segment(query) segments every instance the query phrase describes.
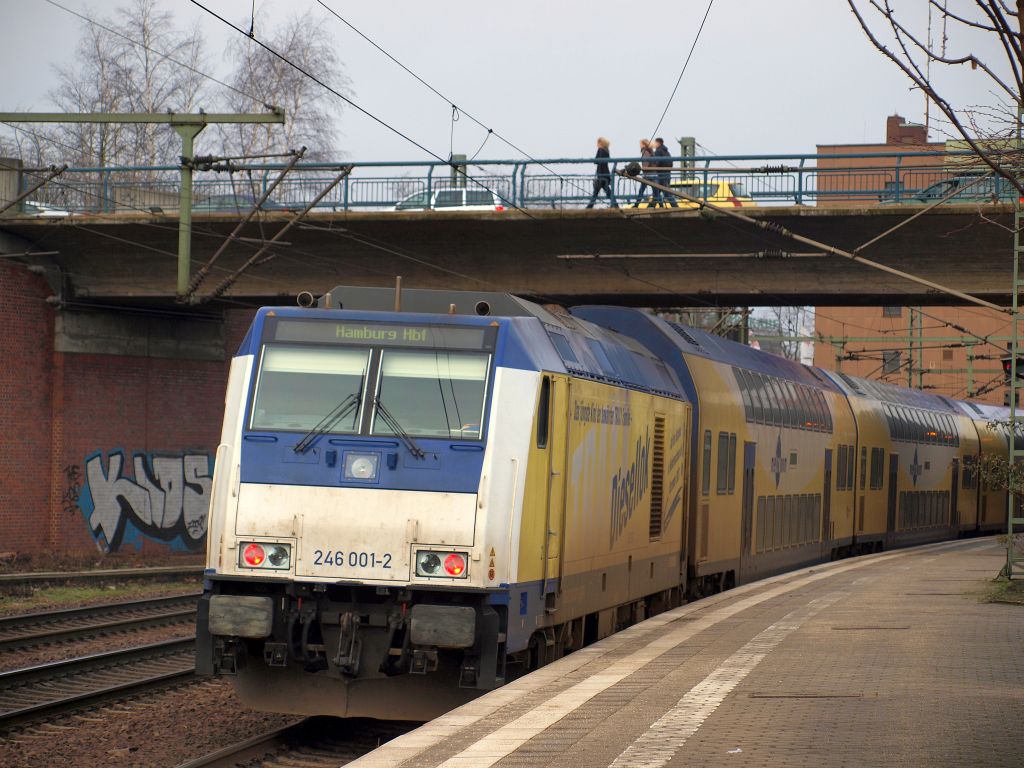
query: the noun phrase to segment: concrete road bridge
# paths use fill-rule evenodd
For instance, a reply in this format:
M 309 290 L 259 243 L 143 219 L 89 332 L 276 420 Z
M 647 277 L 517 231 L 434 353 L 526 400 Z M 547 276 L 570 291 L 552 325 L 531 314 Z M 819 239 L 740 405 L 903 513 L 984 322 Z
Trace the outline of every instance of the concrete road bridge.
M 582 208 L 589 195 L 593 158 L 480 162 L 470 163 L 355 163 L 355 170 L 227 289 L 223 297 L 236 304 L 290 303 L 298 291 L 320 292 L 335 284 L 390 285 L 398 274 L 411 286 L 510 291 L 555 302 L 612 302 L 646 306 L 951 303 L 942 293 L 715 213 L 693 210 Z M 705 188 L 748 215 L 844 250 L 855 250 L 898 225 L 904 225 L 860 252 L 865 258 L 1001 304 L 1008 304 L 1012 267 L 1012 206 L 998 189 L 996 201 L 959 196 L 918 216 L 924 206 L 903 204 L 939 182 L 965 178 L 970 158 L 956 152 L 860 155 L 675 158 L 671 181 Z M 22 262 L 47 277 L 57 303 L 174 304 L 178 251 L 177 168 L 168 167 L 131 169 L 70 169 L 29 198 L 52 206 L 43 212 L 11 211 L 0 222 L 0 254 L 9 262 Z M 266 165 L 223 174 L 197 172 L 191 243 L 191 273 L 209 260 L 241 220 L 251 202 L 271 187 L 281 167 Z M 342 166 L 322 163 L 296 166 L 273 190 L 268 209 L 248 223 L 219 259 L 195 295 L 201 305 L 294 216 Z M 393 210 L 411 197 L 459 188 L 495 191 L 504 210 Z M 617 193 L 624 202 L 636 196 L 637 181 L 616 177 Z M 27 189 L 39 173 L 25 170 L 19 186 Z M 613 171 L 637 158 L 613 158 Z

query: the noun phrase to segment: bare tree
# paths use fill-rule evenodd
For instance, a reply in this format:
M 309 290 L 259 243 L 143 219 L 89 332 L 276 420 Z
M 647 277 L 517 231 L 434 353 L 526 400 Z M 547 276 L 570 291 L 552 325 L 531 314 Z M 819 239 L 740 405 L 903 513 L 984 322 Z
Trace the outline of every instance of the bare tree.
M 238 112 L 251 112 L 273 107 L 284 108 L 287 119 L 286 127 L 273 126 L 235 125 L 222 129 L 223 151 L 225 155 L 252 155 L 278 153 L 304 146 L 309 148 L 307 158 L 328 159 L 337 156 L 339 101 L 326 89 L 253 41 L 238 37 L 228 45 L 226 56 L 234 69 L 229 81 L 236 90 L 231 93 L 231 108 Z M 292 18 L 263 40 L 267 46 L 341 93 L 351 95 L 350 84 L 330 38 L 318 21 L 309 12 Z
M 68 66 L 55 68 L 60 83 L 50 96 L 60 110 L 67 112 L 182 112 L 194 110 L 203 93 L 203 80 L 195 71 L 203 62 L 202 38 L 197 28 L 183 32 L 174 27 L 172 15 L 160 6 L 158 0 L 131 0 L 130 5 L 119 7 L 113 18 L 84 25 L 75 60 Z M 61 124 L 48 132 L 52 154 L 78 166 L 153 165 L 174 162 L 180 151 L 180 141 L 170 127 L 148 124 L 70 124 Z M 179 61 L 187 62 L 193 69 L 180 66 Z
M 1021 32 L 1024 15 L 1024 0 L 1017 0 L 1015 9 L 1005 0 L 965 0 L 951 12 L 948 0 L 928 0 L 923 7 L 936 17 L 944 31 L 936 45 L 928 31 L 908 20 L 907 4 L 901 4 L 899 13 L 895 8 L 896 0 L 846 0 L 871 43 L 897 66 L 925 94 L 944 116 L 952 133 L 962 139 L 992 171 L 1007 180 L 1023 195 L 1024 185 L 1017 172 L 1021 159 L 1015 149 L 1018 114 L 1024 94 L 1024 49 Z M 988 92 L 994 97 L 994 104 L 955 104 L 943 92 L 938 75 L 940 68 L 956 69 L 968 66 L 979 78 L 977 94 Z M 984 58 L 965 48 L 948 52 L 946 46 L 951 40 L 954 47 L 977 45 L 995 58 Z M 921 11 L 922 3 L 912 3 L 916 11 Z

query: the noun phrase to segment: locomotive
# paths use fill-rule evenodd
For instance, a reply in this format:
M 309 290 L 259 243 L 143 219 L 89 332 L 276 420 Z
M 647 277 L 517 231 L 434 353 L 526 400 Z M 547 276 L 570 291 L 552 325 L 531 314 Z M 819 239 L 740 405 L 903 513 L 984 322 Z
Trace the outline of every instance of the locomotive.
M 629 308 L 541 306 L 510 294 L 336 287 L 312 307 L 261 308 L 231 364 L 211 498 L 205 583 L 197 620 L 197 671 L 234 676 L 236 692 L 247 706 L 268 711 L 400 719 L 427 719 L 646 617 L 711 592 L 826 559 L 1000 529 L 1006 520 L 1006 494 L 979 487 L 976 469 L 982 452 L 1007 452 L 1007 435 L 988 425 L 1002 410 L 807 367 Z

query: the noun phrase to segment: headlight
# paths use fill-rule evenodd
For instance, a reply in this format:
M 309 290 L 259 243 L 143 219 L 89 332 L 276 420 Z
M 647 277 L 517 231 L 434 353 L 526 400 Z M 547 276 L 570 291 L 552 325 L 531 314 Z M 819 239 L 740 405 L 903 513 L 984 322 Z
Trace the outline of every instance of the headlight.
M 416 576 L 443 578 L 466 578 L 468 574 L 468 553 L 454 552 L 422 551 L 415 552 Z
M 290 568 L 291 562 L 291 545 L 284 543 L 260 542 L 239 542 L 240 566 L 248 568 L 254 568 L 278 570 L 284 570 Z
M 273 567 L 278 568 L 288 568 L 290 561 L 290 554 L 287 547 L 279 545 L 275 545 L 270 548 L 267 558 L 268 563 Z
M 379 453 L 367 453 L 345 452 L 343 462 L 343 475 L 346 480 L 351 480 L 372 482 L 377 479 L 379 467 Z

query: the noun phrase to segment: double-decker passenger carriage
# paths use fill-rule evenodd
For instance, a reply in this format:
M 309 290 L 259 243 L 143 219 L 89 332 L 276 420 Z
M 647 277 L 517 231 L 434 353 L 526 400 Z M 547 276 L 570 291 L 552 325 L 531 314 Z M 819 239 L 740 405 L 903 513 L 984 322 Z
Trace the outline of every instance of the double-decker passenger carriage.
M 638 310 L 612 307 L 576 307 L 572 313 L 637 339 L 668 362 L 680 379 L 694 407 L 693 468 L 690 537 L 690 593 L 696 596 L 846 553 L 853 540 L 855 426 L 843 392 L 820 371 L 701 331 L 676 324 Z
M 506 295 L 414 290 L 401 294 L 401 312 L 391 290 L 337 288 L 314 309 L 262 308 L 232 362 L 210 514 L 207 579 L 198 625 L 198 670 L 235 674 L 237 694 L 250 707 L 274 711 L 415 719 L 437 715 L 525 670 L 683 600 L 690 407 L 673 372 L 639 343 L 579 319 Z
M 857 537 L 864 544 L 875 543 L 883 537 L 887 548 L 917 544 L 953 537 L 977 529 L 977 494 L 970 472 L 965 476 L 961 470 L 973 462 L 979 451 L 978 434 L 972 421 L 948 398 L 886 383 L 835 373 L 828 373 L 844 390 L 857 419 L 860 461 L 859 509 L 865 510 L 863 525 L 858 514 Z
M 1008 500 L 1007 491 L 994 488 L 981 480 L 978 469 L 983 457 L 989 456 L 1006 457 L 1009 451 L 1010 430 L 1008 424 L 1010 411 L 1008 407 L 961 401 L 955 403 L 961 412 L 971 419 L 978 434 L 980 451 L 977 455 L 964 455 L 961 486 L 974 495 L 977 512 L 977 525 L 979 532 L 990 533 L 1005 532 L 1007 528 Z M 1017 449 L 1024 448 L 1024 437 L 1017 434 Z

